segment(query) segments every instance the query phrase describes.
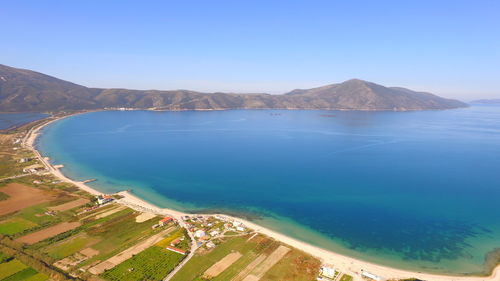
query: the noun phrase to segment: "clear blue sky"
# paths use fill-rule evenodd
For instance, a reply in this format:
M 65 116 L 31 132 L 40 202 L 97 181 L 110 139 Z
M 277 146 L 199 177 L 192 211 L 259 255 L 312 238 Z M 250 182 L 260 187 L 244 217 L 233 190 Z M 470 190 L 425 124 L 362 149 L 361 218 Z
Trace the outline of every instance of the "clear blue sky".
M 295 88 L 305 88 L 338 82 L 352 78 L 359 78 L 391 86 L 402 86 L 466 100 L 483 97 L 500 97 L 500 1 L 438 1 L 219 1 L 215 0 L 189 1 L 120 1 L 101 0 L 61 1 L 41 0 L 21 1 L 2 1 L 0 8 L 0 63 L 12 66 L 32 69 L 87 86 L 98 87 L 118 87 L 144 89 L 190 89 L 202 91 L 225 91 L 282 93 Z

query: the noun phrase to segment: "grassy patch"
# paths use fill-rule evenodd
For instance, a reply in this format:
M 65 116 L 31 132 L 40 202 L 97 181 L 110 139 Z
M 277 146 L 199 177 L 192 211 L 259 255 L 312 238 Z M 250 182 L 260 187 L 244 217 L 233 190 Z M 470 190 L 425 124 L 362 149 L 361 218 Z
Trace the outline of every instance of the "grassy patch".
M 1 252 L 0 253 L 0 264 L 8 261 L 12 259 L 12 257 Z
M 141 223 L 136 223 L 135 221 L 136 213 L 129 209 L 125 209 L 108 217 L 97 220 L 98 223 L 92 221 L 92 227 L 85 226 L 87 235 L 98 238 L 101 241 L 91 246 L 100 252 L 100 254 L 78 265 L 83 266 L 97 260 L 104 260 L 136 244 L 141 240 L 154 234 L 159 232 L 159 229 L 154 230 L 151 228 L 157 221 L 151 220 Z
M 57 216 L 53 216 L 45 215 L 46 207 L 49 206 L 49 203 L 44 203 L 37 205 L 26 208 L 20 211 L 16 216 L 33 222 L 39 225 L 46 226 L 47 226 L 54 223 L 60 222 L 60 220 Z
M 38 272 L 34 269 L 30 267 L 28 267 L 2 280 L 3 281 L 18 281 L 25 280 L 30 277 L 36 275 Z
M 7 200 L 10 196 L 5 193 L 4 193 L 0 191 L 0 201 Z
M 75 237 L 71 237 L 66 240 L 61 242 L 56 245 L 51 245 L 45 250 L 48 255 L 57 260 L 64 258 L 73 254 L 87 247 L 91 243 L 96 240 L 91 238 L 86 235 L 79 235 Z
M 94 236 L 98 236 L 103 239 L 93 247 L 101 252 L 105 252 L 111 249 L 115 249 L 119 245 L 129 242 L 137 242 L 136 238 L 147 236 L 152 233 L 151 228 L 147 223 L 135 223 L 135 216 L 137 216 L 128 210 L 124 210 L 128 212 L 126 212 L 117 217 L 111 219 L 87 231 L 88 234 Z
M 319 260 L 307 254 L 296 249 L 292 249 L 289 253 L 268 271 L 260 280 L 265 281 L 281 280 L 282 281 L 304 281 L 315 280 L 316 276 L 318 275 L 320 266 L 321 264 Z
M 48 279 L 48 276 L 42 273 L 38 273 L 24 280 L 25 281 L 44 281 Z
M 42 273 L 38 273 L 26 279 L 23 280 L 25 281 L 44 281 L 48 279 L 48 276 Z
M 161 248 L 157 246 L 153 246 L 116 266 L 110 270 L 105 272 L 100 276 L 108 280 L 119 281 L 160 280 L 165 277 L 168 273 L 172 271 L 175 267 L 185 256 Z
M 23 232 L 34 227 L 38 226 L 37 224 L 23 218 L 19 217 L 15 217 L 15 218 L 10 219 L 0 222 L 0 232 L 1 234 L 10 235 Z
M 344 274 L 340 279 L 340 281 L 352 281 L 353 279 L 353 277 L 347 274 Z
M 13 260 L 0 264 L 0 280 L 1 280 L 14 274 L 28 267 L 17 259 L 13 259 Z

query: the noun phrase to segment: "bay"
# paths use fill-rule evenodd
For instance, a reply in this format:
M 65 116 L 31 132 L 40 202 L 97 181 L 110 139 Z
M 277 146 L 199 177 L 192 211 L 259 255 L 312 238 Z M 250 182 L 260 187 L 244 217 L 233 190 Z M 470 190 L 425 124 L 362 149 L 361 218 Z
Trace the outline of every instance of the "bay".
M 76 180 L 98 179 L 92 186 L 104 192 L 114 192 L 131 188 L 135 194 L 159 206 L 194 212 L 209 211 L 223 212 L 247 217 L 262 225 L 318 246 L 368 261 L 410 270 L 456 274 L 485 273 L 485 254 L 500 246 L 500 215 L 498 199 L 500 195 L 500 106 L 475 106 L 470 108 L 442 111 L 398 112 L 378 112 L 275 110 L 186 111 L 178 112 L 128 111 L 104 111 L 73 116 L 46 126 L 36 145 L 55 164 L 64 164 L 63 173 Z

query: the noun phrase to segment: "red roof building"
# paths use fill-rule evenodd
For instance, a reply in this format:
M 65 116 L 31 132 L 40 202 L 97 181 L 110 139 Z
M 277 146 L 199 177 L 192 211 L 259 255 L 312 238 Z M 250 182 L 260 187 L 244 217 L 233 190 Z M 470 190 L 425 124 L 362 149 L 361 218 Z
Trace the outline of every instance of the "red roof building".
M 174 220 L 170 217 L 166 217 L 162 219 L 159 222 L 160 225 L 163 226 L 167 224 L 172 221 Z
M 174 252 L 184 255 L 186 254 L 186 251 L 173 247 L 169 246 L 167 246 L 166 249 L 167 249 Z

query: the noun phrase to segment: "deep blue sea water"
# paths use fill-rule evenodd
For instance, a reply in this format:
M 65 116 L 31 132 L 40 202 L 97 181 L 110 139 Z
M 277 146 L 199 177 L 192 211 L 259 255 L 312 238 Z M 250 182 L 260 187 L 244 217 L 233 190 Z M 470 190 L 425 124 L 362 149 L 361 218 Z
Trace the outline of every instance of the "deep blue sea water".
M 30 122 L 44 118 L 48 116 L 47 114 L 39 113 L 0 113 L 0 130 L 6 129 L 14 127 L 17 127 Z
M 44 129 L 37 145 L 53 164 L 64 164 L 63 172 L 72 178 L 80 180 L 96 178 L 93 186 L 105 192 L 117 191 L 132 188 L 134 193 L 158 205 L 186 211 L 214 210 L 251 217 L 261 224 L 307 242 L 362 259 L 396 267 L 421 271 L 448 273 L 477 273 L 483 271 L 485 255 L 500 245 L 500 107 L 475 106 L 470 108 L 442 111 L 402 112 L 295 111 L 273 110 L 193 111 L 176 112 L 118 111 L 96 112 L 70 117 L 52 124 Z

